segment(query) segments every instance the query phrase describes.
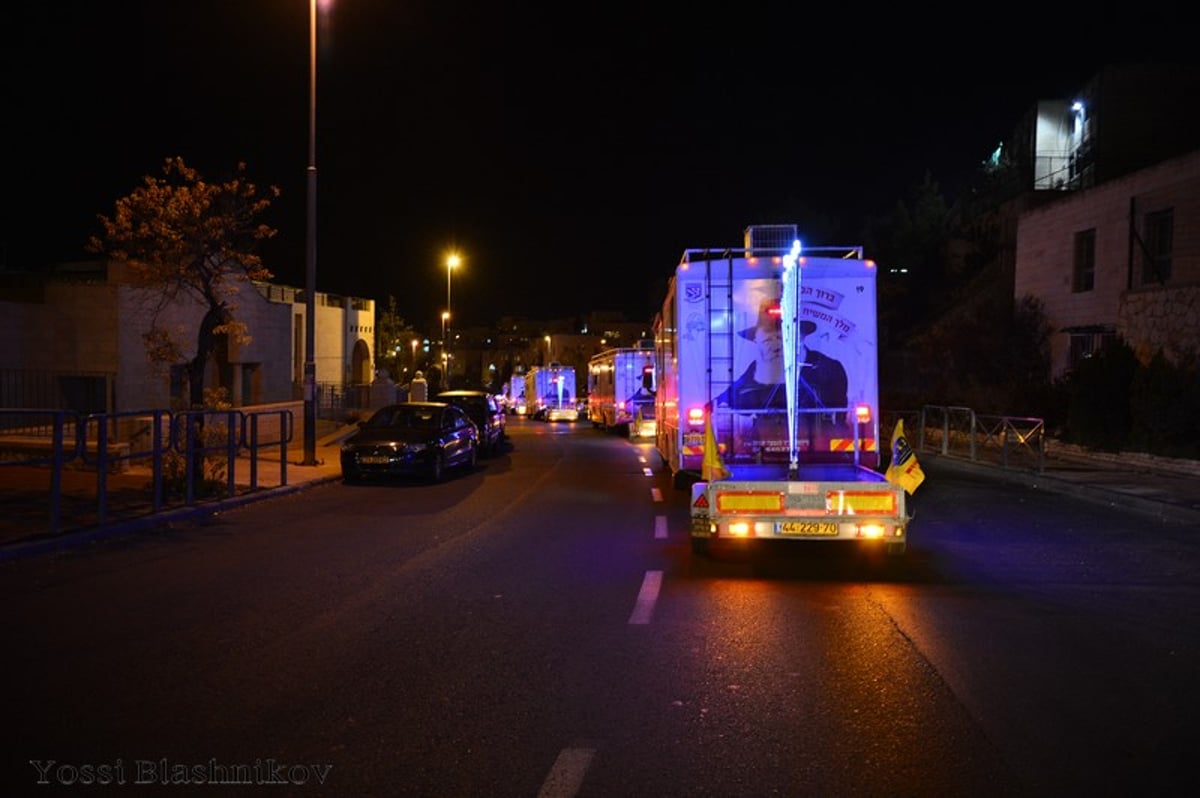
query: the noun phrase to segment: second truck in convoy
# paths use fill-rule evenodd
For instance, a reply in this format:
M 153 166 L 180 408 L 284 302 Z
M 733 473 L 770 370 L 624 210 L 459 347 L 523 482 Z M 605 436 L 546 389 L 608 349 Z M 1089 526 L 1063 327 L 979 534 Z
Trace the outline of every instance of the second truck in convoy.
M 594 427 L 621 433 L 633 438 L 653 438 L 655 433 L 655 379 L 654 350 L 652 341 L 643 341 L 636 347 L 621 347 L 607 349 L 591 357 L 588 366 L 587 384 L 588 392 L 588 417 Z

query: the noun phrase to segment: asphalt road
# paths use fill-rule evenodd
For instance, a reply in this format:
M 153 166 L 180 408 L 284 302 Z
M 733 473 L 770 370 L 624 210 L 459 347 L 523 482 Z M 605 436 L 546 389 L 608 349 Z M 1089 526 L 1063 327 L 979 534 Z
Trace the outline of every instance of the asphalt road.
M 1191 527 L 930 463 L 914 502 L 918 513 L 908 556 L 897 562 L 793 545 L 714 560 L 693 558 L 688 547 L 685 496 L 671 489 L 648 444 L 636 445 L 580 425 L 512 424 L 512 449 L 443 484 L 324 485 L 215 516 L 34 559 L 0 562 L 7 691 L 0 788 L 5 794 L 78 793 L 87 779 L 137 794 L 222 794 L 486 796 L 1043 795 L 1191 795 L 1198 785 L 1189 744 L 1200 731 L 1200 703 L 1191 687 L 1200 659 L 1200 557 Z

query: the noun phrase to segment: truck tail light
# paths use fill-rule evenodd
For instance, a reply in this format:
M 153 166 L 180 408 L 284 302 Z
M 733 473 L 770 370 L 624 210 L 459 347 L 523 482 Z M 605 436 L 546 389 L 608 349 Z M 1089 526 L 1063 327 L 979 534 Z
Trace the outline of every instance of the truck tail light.
M 704 409 L 701 407 L 697 407 L 691 408 L 687 411 L 687 420 L 690 426 L 703 426 L 705 419 Z
M 728 534 L 733 537 L 747 537 L 750 532 L 750 524 L 746 521 L 729 523 Z
M 885 525 L 876 523 L 864 523 L 858 525 L 858 532 L 860 536 L 869 539 L 876 539 L 883 538 L 886 533 L 886 529 Z
M 861 424 L 871 422 L 871 408 L 867 405 L 859 405 L 855 407 L 855 417 L 857 422 Z

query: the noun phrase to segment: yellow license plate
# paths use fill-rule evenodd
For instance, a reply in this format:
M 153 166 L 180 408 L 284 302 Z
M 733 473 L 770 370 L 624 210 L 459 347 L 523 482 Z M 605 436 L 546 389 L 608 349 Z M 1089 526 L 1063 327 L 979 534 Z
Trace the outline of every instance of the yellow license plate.
M 838 532 L 838 524 L 831 522 L 809 522 L 777 522 L 776 527 L 776 533 L 783 535 L 806 536 L 836 536 Z
M 358 461 L 362 464 L 371 465 L 381 465 L 389 463 L 389 457 L 377 455 L 366 455 L 360 457 Z

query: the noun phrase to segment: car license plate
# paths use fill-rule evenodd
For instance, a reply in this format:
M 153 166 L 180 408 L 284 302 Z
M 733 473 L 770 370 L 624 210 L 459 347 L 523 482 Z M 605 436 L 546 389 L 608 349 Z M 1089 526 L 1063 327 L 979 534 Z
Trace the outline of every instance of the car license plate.
M 776 522 L 776 533 L 782 535 L 805 536 L 838 536 L 838 524 L 834 522 L 805 522 Z
M 385 455 L 364 455 L 359 458 L 359 463 L 366 465 L 381 465 L 389 463 L 389 457 Z

